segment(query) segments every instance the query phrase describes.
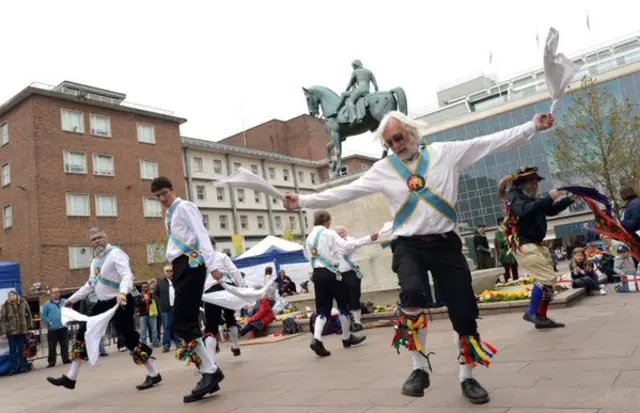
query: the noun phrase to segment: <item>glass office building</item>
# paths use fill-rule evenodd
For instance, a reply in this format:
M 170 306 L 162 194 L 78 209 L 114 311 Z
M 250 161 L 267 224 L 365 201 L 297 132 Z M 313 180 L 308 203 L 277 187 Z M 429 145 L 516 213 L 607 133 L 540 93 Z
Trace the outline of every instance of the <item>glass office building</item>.
M 460 226 L 463 231 L 482 223 L 490 227 L 495 226 L 498 218 L 502 216 L 504 204 L 498 197 L 498 184 L 503 176 L 516 172 L 521 165 L 537 166 L 541 175 L 548 179 L 541 182 L 541 191 L 547 191 L 562 183 L 554 175 L 551 159 L 552 145 L 557 137 L 552 130 L 536 136 L 527 144 L 512 150 L 488 155 L 462 172 L 459 183 L 459 195 L 457 205 Z M 466 123 L 458 115 L 454 127 L 446 128 L 446 123 L 455 123 L 450 119 L 432 128 L 437 131 L 424 137 L 427 142 L 438 142 L 470 139 L 514 127 L 531 120 L 535 113 L 548 113 L 551 103 L 549 98 L 516 108 L 514 104 L 507 105 L 511 108 L 500 113 Z M 625 53 L 626 60 L 620 60 L 618 55 L 618 64 L 613 68 L 609 62 L 617 56 L 609 56 L 609 60 L 598 62 L 583 68 L 576 79 L 580 79 L 585 75 L 595 75 L 625 66 L 626 74 L 600 82 L 598 88 L 604 88 L 618 99 L 629 98 L 636 104 L 640 102 L 640 63 L 640 47 L 634 51 Z M 556 117 L 557 122 L 561 122 L 565 110 L 572 102 L 572 95 L 564 95 Z M 584 203 L 569 209 L 567 214 L 585 209 Z M 505 103 L 516 98 L 508 99 L 505 92 L 498 96 L 498 100 Z M 546 87 L 538 81 L 534 94 L 541 93 Z M 417 116 L 432 124 L 427 115 Z M 473 112 L 473 105 L 467 101 L 466 105 Z M 479 107 L 475 111 L 487 110 Z M 483 102 L 486 108 L 487 98 Z M 493 104 L 494 108 L 499 105 Z

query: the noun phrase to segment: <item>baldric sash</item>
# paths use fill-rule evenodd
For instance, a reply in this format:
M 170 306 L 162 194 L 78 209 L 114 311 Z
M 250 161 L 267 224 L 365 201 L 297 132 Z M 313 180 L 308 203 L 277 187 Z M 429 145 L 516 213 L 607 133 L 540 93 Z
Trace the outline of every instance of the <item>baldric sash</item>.
M 194 246 L 190 246 L 173 234 L 170 227 L 173 214 L 182 201 L 177 199 L 167 212 L 165 223 L 168 236 L 172 243 L 185 255 L 189 258 L 189 266 L 192 268 L 196 268 L 201 265 L 205 265 L 205 261 L 200 251 L 199 241 L 198 243 L 197 239 Z

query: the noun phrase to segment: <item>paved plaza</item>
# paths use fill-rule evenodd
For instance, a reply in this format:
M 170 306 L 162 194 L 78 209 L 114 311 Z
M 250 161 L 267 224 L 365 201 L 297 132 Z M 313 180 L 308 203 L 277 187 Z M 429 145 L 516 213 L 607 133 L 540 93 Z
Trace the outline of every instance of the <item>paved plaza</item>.
M 516 314 L 492 315 L 478 321 L 486 339 L 501 350 L 491 368 L 476 368 L 478 378 L 490 391 L 491 403 L 475 408 L 463 399 L 458 381 L 451 327 L 447 320 L 436 320 L 430 325 L 428 348 L 434 352 L 432 384 L 424 398 L 414 399 L 400 395 L 401 385 L 410 371 L 411 357 L 404 351 L 398 356 L 390 346 L 392 328 L 367 329 L 368 339 L 361 348 L 342 349 L 339 335 L 326 338 L 327 347 L 334 354 L 326 359 L 317 359 L 308 348 L 310 338 L 308 334 L 278 343 L 242 347 L 242 356 L 234 359 L 225 343 L 218 358 L 226 376 L 220 393 L 198 403 L 183 405 L 182 398 L 197 382 L 193 371 L 185 368 L 169 354 L 158 354 L 158 364 L 164 379 L 161 386 L 139 393 L 134 386 L 143 380 L 144 369 L 133 365 L 127 353 L 113 353 L 94 367 L 83 366 L 76 389 L 72 391 L 53 387 L 44 380 L 47 375 L 59 375 L 66 372 L 66 365 L 45 369 L 42 362 L 36 364 L 37 370 L 24 375 L 0 378 L 0 411 L 4 413 L 75 412 L 111 413 L 170 412 L 298 413 L 302 412 L 353 413 L 427 412 L 432 413 L 480 412 L 487 413 L 628 413 L 640 411 L 640 294 L 616 294 L 610 287 L 608 296 L 587 297 L 571 308 L 553 311 L 552 316 L 568 324 L 564 330 L 536 331 Z

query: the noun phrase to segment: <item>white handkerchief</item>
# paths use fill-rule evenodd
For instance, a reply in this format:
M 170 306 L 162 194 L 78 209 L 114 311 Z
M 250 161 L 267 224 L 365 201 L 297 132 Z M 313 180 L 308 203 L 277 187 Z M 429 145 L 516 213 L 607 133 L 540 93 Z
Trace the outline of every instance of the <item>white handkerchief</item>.
M 66 325 L 68 323 L 72 321 L 82 322 L 86 322 L 85 343 L 88 357 L 91 365 L 95 365 L 99 357 L 99 345 L 100 341 L 105 334 L 110 321 L 119 306 L 117 304 L 108 311 L 101 314 L 89 317 L 67 307 L 62 307 L 61 314 L 62 323 Z
M 253 303 L 265 295 L 268 290 L 272 288 L 273 282 L 269 282 L 267 285 L 259 289 L 238 287 L 225 283 L 220 284 L 224 289 L 226 291 L 219 291 L 211 293 L 207 293 L 203 295 L 203 301 L 212 304 L 237 311 Z
M 559 102 L 564 91 L 571 82 L 581 66 L 569 59 L 562 53 L 557 54 L 559 39 L 559 33 L 555 28 L 550 28 L 546 42 L 544 52 L 543 62 L 547 87 L 551 95 L 552 103 L 550 113 L 554 113 L 557 108 Z
M 214 181 L 214 186 L 220 187 L 227 185 L 233 188 L 243 188 L 252 189 L 266 194 L 272 197 L 282 200 L 284 199 L 284 195 L 276 188 L 261 177 L 242 167 L 241 167 L 226 178 Z
M 393 223 L 394 222 L 390 221 L 385 223 L 378 233 L 379 234 L 379 238 L 388 238 L 393 232 Z

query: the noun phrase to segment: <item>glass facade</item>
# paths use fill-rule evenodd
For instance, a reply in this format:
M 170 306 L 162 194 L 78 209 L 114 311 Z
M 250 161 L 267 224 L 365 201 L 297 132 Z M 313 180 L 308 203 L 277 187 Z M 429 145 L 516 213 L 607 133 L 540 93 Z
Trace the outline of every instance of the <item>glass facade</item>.
M 541 175 L 547 179 L 541 182 L 540 192 L 548 191 L 560 183 L 554 177 L 551 165 L 551 152 L 553 143 L 557 138 L 553 130 L 532 138 L 530 143 L 508 151 L 488 155 L 477 163 L 463 170 L 460 177 L 457 207 L 460 224 L 462 228 L 483 223 L 490 227 L 495 226 L 498 218 L 502 215 L 503 203 L 499 198 L 497 190 L 500 179 L 507 174 L 514 173 L 521 165 L 537 166 Z M 547 113 L 550 107 L 550 99 L 512 110 L 487 118 L 443 131 L 425 137 L 427 142 L 436 142 L 466 140 L 514 127 L 531 120 L 536 113 Z M 635 103 L 640 102 L 640 71 L 599 84 L 598 88 L 604 88 L 617 99 L 628 98 Z M 573 98 L 566 94 L 556 116 L 557 122 L 561 122 L 563 114 Z M 572 209 L 576 212 L 585 205 Z

